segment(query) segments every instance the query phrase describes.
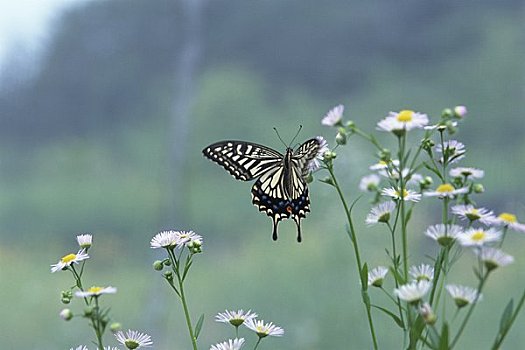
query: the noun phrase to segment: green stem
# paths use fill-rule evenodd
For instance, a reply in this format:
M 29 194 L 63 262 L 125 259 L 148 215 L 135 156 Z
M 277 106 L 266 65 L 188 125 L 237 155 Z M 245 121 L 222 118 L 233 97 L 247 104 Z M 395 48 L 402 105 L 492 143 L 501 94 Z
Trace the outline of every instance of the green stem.
M 393 227 L 391 226 L 389 222 L 387 222 L 387 225 L 390 231 L 392 240 L 392 247 L 394 256 L 393 263 L 396 274 L 398 274 L 398 262 L 396 249 L 395 238 L 395 231 Z M 400 319 L 404 325 L 404 318 L 402 310 L 401 302 L 399 298 L 397 298 L 397 302 L 396 303 L 398 307 Z M 397 278 L 394 278 L 396 288 L 399 288 L 399 283 Z
M 263 338 L 259 337 L 257 342 L 254 347 L 254 350 L 256 350 L 258 346 L 261 341 L 261 339 Z
M 95 310 L 94 315 L 92 319 L 93 326 L 97 339 L 98 348 L 100 349 L 104 349 L 103 343 L 102 340 L 103 330 L 102 323 L 98 301 L 98 297 L 96 296 L 94 297 L 95 301 Z
M 194 350 L 198 350 L 197 345 L 196 338 L 194 335 L 193 327 L 192 325 L 188 307 L 184 291 L 183 283 L 183 279 L 180 272 L 180 253 L 178 260 L 175 256 L 173 250 L 169 249 L 168 248 L 168 252 L 174 268 L 174 271 L 177 277 L 178 283 L 178 295 L 180 299 L 182 304 L 189 333 L 192 344 Z
M 333 164 L 328 164 L 327 168 L 334 186 L 336 189 L 340 199 L 345 211 L 345 213 L 349 227 L 350 237 L 353 246 L 357 264 L 358 271 L 358 275 L 361 276 L 362 270 L 362 266 L 356 233 L 355 232 L 350 212 L 350 209 L 346 201 L 343 193 L 341 188 L 338 183 L 333 170 Z M 366 286 L 362 286 L 362 296 L 365 307 L 374 349 L 377 350 L 378 348 L 376 336 L 372 317 L 371 313 L 371 309 L 369 303 L 365 302 L 365 295 L 367 296 Z
M 486 271 L 488 272 L 480 279 L 480 282 L 477 289 L 477 294 L 476 298 L 472 304 L 470 306 L 466 316 L 465 317 L 456 335 L 453 340 L 450 344 L 450 349 L 452 349 L 459 339 L 467 324 L 479 300 L 479 298 L 481 294 L 482 289 L 490 273 L 490 271 Z

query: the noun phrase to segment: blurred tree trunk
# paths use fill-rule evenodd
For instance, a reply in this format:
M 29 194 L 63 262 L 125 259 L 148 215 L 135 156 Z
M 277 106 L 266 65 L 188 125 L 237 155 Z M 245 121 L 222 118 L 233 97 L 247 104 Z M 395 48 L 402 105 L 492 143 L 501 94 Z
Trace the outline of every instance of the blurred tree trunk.
M 187 196 L 185 183 L 187 179 L 184 170 L 187 159 L 188 149 L 187 144 L 191 126 L 190 119 L 195 93 L 195 85 L 202 49 L 202 22 L 205 0 L 179 0 L 179 7 L 182 12 L 183 28 L 184 28 L 182 48 L 177 58 L 174 75 L 174 93 L 170 126 L 169 174 L 171 183 L 171 188 L 168 192 L 170 196 L 167 207 L 165 222 L 179 226 L 188 223 L 183 222 L 185 208 L 184 203 Z

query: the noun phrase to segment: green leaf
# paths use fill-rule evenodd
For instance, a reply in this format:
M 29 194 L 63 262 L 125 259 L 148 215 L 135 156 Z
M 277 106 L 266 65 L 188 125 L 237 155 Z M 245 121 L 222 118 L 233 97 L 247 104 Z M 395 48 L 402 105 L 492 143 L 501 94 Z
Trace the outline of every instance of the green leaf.
M 408 349 L 416 349 L 418 340 L 419 340 L 425 326 L 425 324 L 421 316 L 418 316 L 410 329 L 409 340 L 410 340 L 409 344 Z
M 505 308 L 502 314 L 502 316 L 500 322 L 500 333 L 508 328 L 512 321 L 513 307 L 513 299 L 511 299 Z
M 438 350 L 449 350 L 449 333 L 448 324 L 445 322 L 442 327 L 441 335 L 439 345 Z
M 360 276 L 361 280 L 362 290 L 366 291 L 368 288 L 368 266 L 365 262 L 360 272 Z
M 385 308 L 375 305 L 372 304 L 371 306 L 377 309 L 382 311 L 386 314 L 390 316 L 400 328 L 404 329 L 404 325 L 402 320 L 395 314 L 389 310 Z
M 204 318 L 204 314 L 201 314 L 201 315 L 198 320 L 195 327 L 195 338 L 197 339 L 199 335 L 203 325 Z

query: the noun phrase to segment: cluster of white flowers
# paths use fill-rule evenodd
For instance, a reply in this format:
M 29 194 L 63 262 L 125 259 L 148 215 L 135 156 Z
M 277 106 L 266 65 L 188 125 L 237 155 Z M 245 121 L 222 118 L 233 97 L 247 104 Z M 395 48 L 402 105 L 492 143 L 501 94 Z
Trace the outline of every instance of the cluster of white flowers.
M 280 336 L 284 335 L 284 329 L 273 324 L 273 322 L 266 322 L 263 320 L 257 320 L 258 315 L 250 310 L 245 312 L 242 308 L 236 311 L 225 310 L 225 312 L 219 312 L 215 318 L 217 322 L 226 323 L 231 325 L 238 329 L 239 326 L 243 325 L 257 334 L 260 340 L 268 336 Z M 244 343 L 244 338 L 236 338 L 210 346 L 210 350 L 240 350 Z
M 188 231 L 166 230 L 158 233 L 151 239 L 150 244 L 151 248 L 155 249 L 160 248 L 178 248 L 187 247 L 191 248 L 197 246 L 199 247 L 202 246 L 203 240 L 201 236 L 192 231 Z

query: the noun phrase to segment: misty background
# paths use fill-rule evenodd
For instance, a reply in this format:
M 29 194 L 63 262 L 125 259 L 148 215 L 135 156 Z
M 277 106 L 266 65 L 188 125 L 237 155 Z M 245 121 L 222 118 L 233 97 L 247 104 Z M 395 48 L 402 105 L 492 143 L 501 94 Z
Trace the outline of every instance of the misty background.
M 49 274 L 49 265 L 76 248 L 75 234 L 93 232 L 95 241 L 87 265 L 86 284 L 115 285 L 119 292 L 102 300 L 125 328 L 139 329 L 152 335 L 156 349 L 189 349 L 181 307 L 151 263 L 162 256 L 148 247 L 152 235 L 166 228 L 191 229 L 204 236 L 204 253 L 196 257 L 187 285 L 190 308 L 195 320 L 203 312 L 206 318 L 199 344 L 203 348 L 232 336 L 230 329 L 213 321 L 214 314 L 225 309 L 249 308 L 286 329 L 284 338 L 264 340 L 260 349 L 347 349 L 350 342 L 357 349 L 370 348 L 353 255 L 344 225 L 344 214 L 332 189 L 317 181 L 309 186 L 312 211 L 303 223 L 304 243 L 295 243 L 295 223 L 282 222 L 278 242 L 271 241 L 271 220 L 251 206 L 250 183 L 241 183 L 200 155 L 203 147 L 222 139 L 248 140 L 283 150 L 273 127 L 288 141 L 303 124 L 299 140 L 323 134 L 333 146 L 334 131 L 320 126 L 320 118 L 334 105 L 344 103 L 346 117 L 368 132 L 389 112 L 407 108 L 426 113 L 436 122 L 443 108 L 463 104 L 470 110 L 457 136 L 469 150 L 463 165 L 484 168 L 486 193 L 478 197 L 478 204 L 498 212 L 509 211 L 525 221 L 523 174 L 525 167 L 525 11 L 523 1 L 421 1 L 199 0 L 89 0 L 56 2 L 38 15 L 30 2 L 9 27 L 23 34 L 23 28 L 39 25 L 30 40 L 2 45 L 0 68 L 0 267 L 2 314 L 0 321 L 0 342 L 5 349 L 66 349 L 93 339 L 85 320 L 77 318 L 67 324 L 59 318 L 61 292 L 73 283 L 68 273 Z M 483 348 L 493 341 L 505 303 L 523 292 L 525 236 L 511 232 L 505 247 L 518 261 L 495 275 L 462 341 L 462 348 Z M 373 147 L 353 136 L 346 147 L 338 149 L 336 169 L 351 200 L 357 198 L 359 178 L 369 173 L 368 166 L 376 161 Z M 362 224 L 369 208 L 368 198 L 361 199 L 354 214 L 367 263 L 371 266 L 388 263 L 383 247 L 389 237 L 379 228 L 367 228 Z M 413 215 L 410 234 L 415 264 L 436 248 L 421 234 L 436 214 L 437 201 L 428 200 Z M 401 343 L 398 330 L 388 317 L 377 313 L 380 347 Z M 503 346 L 513 350 L 525 342 L 525 318 L 521 315 Z M 470 265 L 459 268 L 456 283 L 473 284 L 474 278 Z M 388 301 L 377 292 L 378 304 L 388 305 Z M 80 313 L 80 302 L 70 307 Z

